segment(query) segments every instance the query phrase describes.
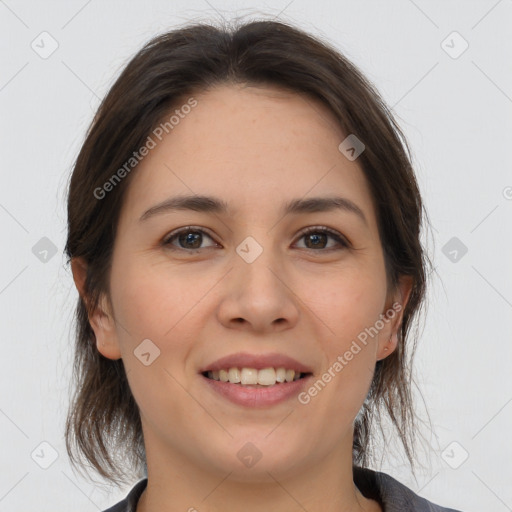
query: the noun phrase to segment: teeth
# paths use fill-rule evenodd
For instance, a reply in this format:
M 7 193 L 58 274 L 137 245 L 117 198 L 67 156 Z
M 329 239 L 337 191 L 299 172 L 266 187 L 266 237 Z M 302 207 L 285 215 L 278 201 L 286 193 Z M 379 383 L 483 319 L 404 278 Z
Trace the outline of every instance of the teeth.
M 272 368 L 264 368 L 266 369 L 259 370 L 258 373 L 258 384 L 268 386 L 276 384 L 276 371 Z
M 234 383 L 240 383 L 241 381 L 241 372 L 237 369 L 239 368 L 230 368 L 228 374 L 229 382 Z
M 284 382 L 286 377 L 286 369 L 281 367 L 276 370 L 276 381 L 280 383 Z
M 252 368 L 243 368 L 241 369 L 234 367 L 227 369 L 223 369 L 219 371 L 208 371 L 207 375 L 210 379 L 233 383 L 233 384 L 250 385 L 271 386 L 277 383 L 291 382 L 299 379 L 301 374 L 291 369 L 286 369 L 282 367 L 276 368 L 270 367 L 259 370 Z
M 241 384 L 246 385 L 253 385 L 258 383 L 258 370 L 254 369 L 247 368 L 243 368 L 241 372 Z

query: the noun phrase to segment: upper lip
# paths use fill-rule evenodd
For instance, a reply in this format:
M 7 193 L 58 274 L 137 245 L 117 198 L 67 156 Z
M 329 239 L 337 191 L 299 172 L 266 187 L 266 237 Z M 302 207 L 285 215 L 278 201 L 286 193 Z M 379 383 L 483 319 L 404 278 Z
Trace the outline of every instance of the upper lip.
M 276 353 L 260 354 L 236 353 L 221 358 L 204 366 L 200 371 L 200 373 L 208 371 L 218 371 L 222 369 L 237 368 L 253 368 L 258 370 L 271 367 L 276 368 L 280 368 L 291 369 L 301 373 L 312 373 L 311 368 L 301 363 L 293 358 L 283 354 Z

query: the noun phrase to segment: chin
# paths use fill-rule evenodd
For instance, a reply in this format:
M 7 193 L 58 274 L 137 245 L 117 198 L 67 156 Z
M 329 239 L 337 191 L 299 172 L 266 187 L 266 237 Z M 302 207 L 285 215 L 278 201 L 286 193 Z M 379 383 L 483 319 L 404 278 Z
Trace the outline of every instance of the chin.
M 233 481 L 260 483 L 267 483 L 274 478 L 286 478 L 293 475 L 298 469 L 298 465 L 303 465 L 305 461 L 299 460 L 298 453 L 303 456 L 301 447 L 286 443 L 285 439 L 277 437 L 271 440 L 265 437 L 269 432 L 255 436 L 238 436 L 230 441 L 221 453 L 209 453 L 216 470 L 225 475 L 230 474 L 229 479 Z M 218 448 L 213 452 L 218 452 L 220 445 L 216 444 Z
M 263 457 L 252 465 L 246 465 L 237 460 L 223 468 L 224 474 L 229 474 L 229 481 L 244 483 L 267 484 L 276 480 L 285 480 L 296 475 L 302 465 L 296 458 L 293 462 L 280 460 L 277 460 L 273 457 Z

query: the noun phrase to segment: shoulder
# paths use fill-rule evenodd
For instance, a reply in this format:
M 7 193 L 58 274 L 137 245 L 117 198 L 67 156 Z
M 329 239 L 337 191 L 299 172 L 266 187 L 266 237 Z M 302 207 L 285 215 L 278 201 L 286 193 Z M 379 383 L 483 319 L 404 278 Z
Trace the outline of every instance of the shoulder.
M 406 486 L 387 474 L 365 468 L 353 466 L 354 479 L 354 483 L 365 497 L 375 500 L 380 503 L 385 512 L 462 512 L 454 509 L 441 507 L 419 496 Z
M 137 505 L 139 499 L 147 485 L 147 477 L 146 477 L 135 484 L 133 488 L 129 491 L 127 496 L 121 501 L 104 511 L 102 512 L 135 512 Z

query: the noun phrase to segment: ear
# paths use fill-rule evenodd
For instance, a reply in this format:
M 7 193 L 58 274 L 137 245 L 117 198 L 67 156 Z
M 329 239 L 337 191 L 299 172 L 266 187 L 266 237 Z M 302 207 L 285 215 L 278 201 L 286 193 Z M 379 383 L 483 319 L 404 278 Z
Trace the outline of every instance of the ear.
M 384 359 L 392 353 L 397 348 L 398 340 L 398 332 L 402 324 L 403 314 L 405 308 L 408 302 L 413 285 L 413 276 L 403 275 L 399 277 L 399 283 L 396 291 L 388 299 L 385 309 L 382 313 L 382 321 L 385 327 L 379 332 L 378 341 L 377 361 Z
M 115 322 L 111 309 L 105 296 L 101 295 L 98 306 L 92 311 L 89 311 L 88 303 L 89 299 L 87 295 L 86 285 L 87 269 L 87 265 L 82 257 L 71 259 L 71 269 L 75 285 L 87 309 L 88 313 L 89 322 L 95 334 L 97 349 L 104 357 L 115 360 L 121 358 L 121 354 L 117 334 Z

